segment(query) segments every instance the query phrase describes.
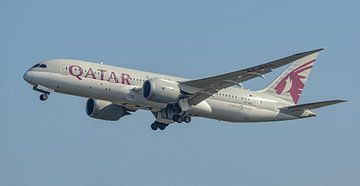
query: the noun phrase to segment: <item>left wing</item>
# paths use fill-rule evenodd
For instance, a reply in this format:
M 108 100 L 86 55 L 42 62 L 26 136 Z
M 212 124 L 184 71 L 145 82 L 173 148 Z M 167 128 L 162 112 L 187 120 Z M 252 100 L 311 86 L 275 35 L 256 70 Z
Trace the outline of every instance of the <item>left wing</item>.
M 261 77 L 265 74 L 269 73 L 274 69 L 278 68 L 293 62 L 307 56 L 320 51 L 324 49 L 317 49 L 310 51 L 296 54 L 277 60 L 267 63 L 237 71 L 224 74 L 196 80 L 192 80 L 181 82 L 180 83 L 181 90 L 189 94 L 188 100 L 190 105 L 196 105 L 214 94 L 221 90 L 257 77 Z

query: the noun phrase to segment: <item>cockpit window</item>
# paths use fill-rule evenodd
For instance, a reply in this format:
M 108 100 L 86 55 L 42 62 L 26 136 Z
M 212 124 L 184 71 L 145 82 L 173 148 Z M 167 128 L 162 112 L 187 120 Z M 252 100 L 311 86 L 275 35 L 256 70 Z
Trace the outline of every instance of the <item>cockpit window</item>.
M 35 64 L 35 65 L 31 67 L 33 68 L 39 67 L 39 65 L 41 64 Z
M 39 68 L 47 68 L 47 65 L 45 64 L 41 64 L 40 63 Z

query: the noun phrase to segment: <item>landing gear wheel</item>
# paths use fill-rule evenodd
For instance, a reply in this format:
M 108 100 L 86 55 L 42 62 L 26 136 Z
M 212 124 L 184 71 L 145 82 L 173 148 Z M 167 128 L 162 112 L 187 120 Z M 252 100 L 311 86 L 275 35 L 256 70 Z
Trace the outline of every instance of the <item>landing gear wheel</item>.
M 159 124 L 159 128 L 160 130 L 164 130 L 167 126 L 166 124 Z
M 183 116 L 185 117 L 183 119 L 185 123 L 190 123 L 191 121 L 191 117 L 187 116 Z
M 159 126 L 157 126 L 159 125 L 155 122 L 151 124 L 151 129 L 153 130 L 157 130 Z
M 183 122 L 183 118 L 179 115 L 174 115 L 173 118 L 174 121 L 178 123 L 182 123 Z
M 181 116 L 176 114 L 177 115 L 174 115 L 172 119 L 174 119 L 172 120 L 178 123 L 182 123 L 183 121 L 182 117 Z
M 155 122 L 151 124 L 152 131 L 153 130 L 158 130 L 156 129 L 164 130 L 169 124 L 162 123 L 158 122 Z
M 179 117 L 176 122 L 178 123 L 182 123 L 183 122 L 183 118 L 181 117 Z
M 41 94 L 43 95 L 39 95 L 41 96 L 39 97 L 41 101 L 44 101 L 48 99 L 48 94 Z

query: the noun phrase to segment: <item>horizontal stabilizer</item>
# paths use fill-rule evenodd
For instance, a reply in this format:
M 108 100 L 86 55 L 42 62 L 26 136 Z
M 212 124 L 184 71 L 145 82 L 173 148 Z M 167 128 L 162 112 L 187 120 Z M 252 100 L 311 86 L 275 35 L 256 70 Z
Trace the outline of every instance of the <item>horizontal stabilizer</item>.
M 289 106 L 280 108 L 283 110 L 296 111 L 301 111 L 315 109 L 327 106 L 344 102 L 347 102 L 344 100 L 333 100 L 329 101 L 317 102 L 304 104 Z

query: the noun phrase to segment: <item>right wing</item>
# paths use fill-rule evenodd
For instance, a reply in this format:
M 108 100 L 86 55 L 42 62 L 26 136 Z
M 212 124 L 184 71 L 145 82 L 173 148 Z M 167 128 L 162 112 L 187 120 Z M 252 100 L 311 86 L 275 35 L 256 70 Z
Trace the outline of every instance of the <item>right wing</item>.
M 249 80 L 263 75 L 270 72 L 274 69 L 281 67 L 288 64 L 312 54 L 320 51 L 324 49 L 317 49 L 310 51 L 296 54 L 277 60 L 245 69 L 232 72 L 216 76 L 209 77 L 201 79 L 185 81 L 180 83 L 181 90 L 188 94 L 188 100 L 190 105 L 196 105 L 214 94 L 221 90 L 229 87 Z

